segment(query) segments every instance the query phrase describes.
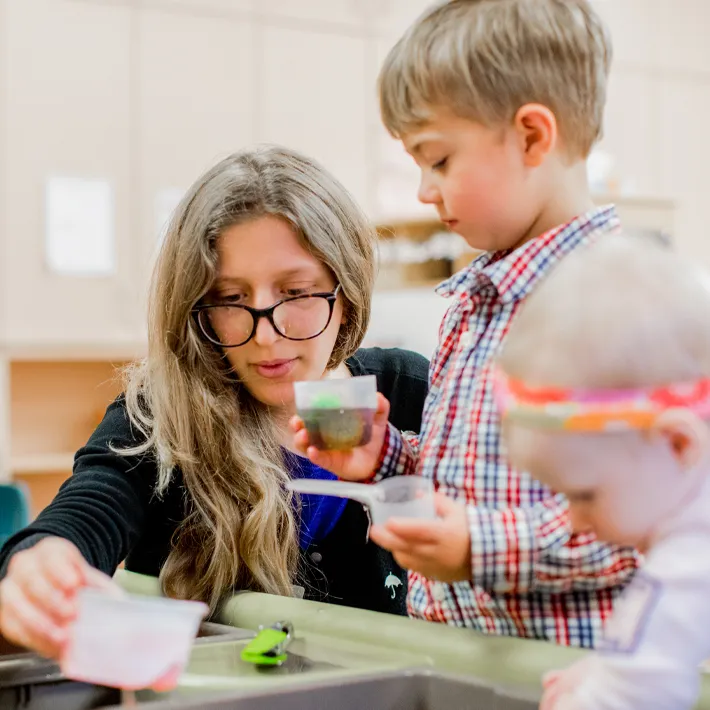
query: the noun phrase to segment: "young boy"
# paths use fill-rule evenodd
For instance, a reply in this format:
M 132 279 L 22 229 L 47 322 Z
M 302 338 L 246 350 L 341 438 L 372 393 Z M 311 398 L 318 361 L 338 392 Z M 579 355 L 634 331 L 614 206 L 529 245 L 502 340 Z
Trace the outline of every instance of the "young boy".
M 621 237 L 600 242 L 571 256 L 531 296 L 510 330 L 500 360 L 499 396 L 510 460 L 568 497 L 574 529 L 594 531 L 601 539 L 645 550 L 646 561 L 617 603 L 598 653 L 547 679 L 542 710 L 614 710 L 621 707 L 649 710 L 682 710 L 693 706 L 698 693 L 698 665 L 710 655 L 710 390 L 710 277 L 655 243 L 638 238 Z
M 382 403 L 370 444 L 346 454 L 329 454 L 308 446 L 307 432 L 299 430 L 295 443 L 311 460 L 347 479 L 359 480 L 414 473 L 431 479 L 440 491 L 438 521 L 395 521 L 370 533 L 373 540 L 392 551 L 403 566 L 410 569 L 408 607 L 412 616 L 493 633 L 553 640 L 559 644 L 594 647 L 616 596 L 637 567 L 636 552 L 600 544 L 589 534 L 571 534 L 567 500 L 509 464 L 500 440 L 499 419 L 493 396 L 492 361 L 520 304 L 555 264 L 589 241 L 609 238 L 619 227 L 613 206 L 595 210 L 588 188 L 585 162 L 600 135 L 611 49 L 604 27 L 586 0 L 454 0 L 435 7 L 418 20 L 391 51 L 383 66 L 379 86 L 382 116 L 387 129 L 402 142 L 421 170 L 420 200 L 435 206 L 442 221 L 486 254 L 440 287 L 439 293 L 454 299 L 440 329 L 440 344 L 430 370 L 430 388 L 420 437 L 401 433 L 386 422 L 386 403 Z

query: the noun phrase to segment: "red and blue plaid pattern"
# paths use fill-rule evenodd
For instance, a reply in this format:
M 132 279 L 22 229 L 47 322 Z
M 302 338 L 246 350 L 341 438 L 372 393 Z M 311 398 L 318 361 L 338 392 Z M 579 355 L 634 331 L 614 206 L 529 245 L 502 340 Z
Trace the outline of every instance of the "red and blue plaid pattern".
M 440 287 L 437 292 L 454 300 L 440 327 L 440 343 L 430 368 L 430 392 L 425 406 L 421 437 L 403 434 L 390 425 L 377 477 L 415 473 L 433 480 L 438 490 L 467 504 L 471 535 L 472 581 L 447 585 L 410 573 L 408 605 L 411 616 L 491 633 L 549 640 L 560 644 L 590 648 L 598 643 L 615 599 L 636 568 L 640 558 L 634 550 L 601 544 L 591 535 L 571 535 L 566 499 L 507 463 L 500 433 L 500 420 L 495 401 L 493 360 L 522 301 L 564 256 L 601 236 L 620 230 L 614 206 L 595 210 L 533 240 L 514 251 L 483 255 Z

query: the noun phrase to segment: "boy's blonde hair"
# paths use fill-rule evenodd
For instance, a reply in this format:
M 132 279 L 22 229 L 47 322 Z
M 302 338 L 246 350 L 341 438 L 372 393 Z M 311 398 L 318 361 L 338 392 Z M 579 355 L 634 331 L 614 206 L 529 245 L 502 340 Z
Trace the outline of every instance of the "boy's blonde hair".
M 491 127 L 511 122 L 519 108 L 528 103 L 541 103 L 554 112 L 565 149 L 573 157 L 586 158 L 595 142 L 601 137 L 607 80 L 612 56 L 611 42 L 605 27 L 587 0 L 452 0 L 431 8 L 409 29 L 390 52 L 380 73 L 379 90 L 382 120 L 391 134 L 397 138 L 428 123 L 436 109 L 444 109 Z
M 614 235 L 605 238 L 568 256 L 535 291 L 521 308 L 506 338 L 498 361 L 507 374 L 532 385 L 572 387 L 626 388 L 646 387 L 693 380 L 710 376 L 710 276 L 704 271 L 649 237 Z

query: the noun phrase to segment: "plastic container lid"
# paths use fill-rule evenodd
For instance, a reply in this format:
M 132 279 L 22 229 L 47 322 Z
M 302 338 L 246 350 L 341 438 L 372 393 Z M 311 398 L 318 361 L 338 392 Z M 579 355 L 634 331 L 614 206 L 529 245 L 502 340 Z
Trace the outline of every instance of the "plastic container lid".
M 297 410 L 326 409 L 377 409 L 377 384 L 375 375 L 369 375 L 350 378 L 298 382 L 294 385 L 296 405 Z

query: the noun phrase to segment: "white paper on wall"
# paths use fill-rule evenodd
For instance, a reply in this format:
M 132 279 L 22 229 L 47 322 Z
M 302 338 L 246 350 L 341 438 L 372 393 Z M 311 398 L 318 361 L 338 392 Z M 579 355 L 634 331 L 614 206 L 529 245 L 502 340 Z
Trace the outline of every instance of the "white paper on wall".
M 159 190 L 156 195 L 154 208 L 155 210 L 155 225 L 158 247 L 161 245 L 166 233 L 169 221 L 175 209 L 186 192 L 182 188 L 172 187 L 167 187 Z
M 105 179 L 82 178 L 62 176 L 51 176 L 46 182 L 46 240 L 45 244 L 47 265 L 51 271 L 62 275 L 77 276 L 109 276 L 116 272 L 114 212 L 114 199 L 112 185 Z

